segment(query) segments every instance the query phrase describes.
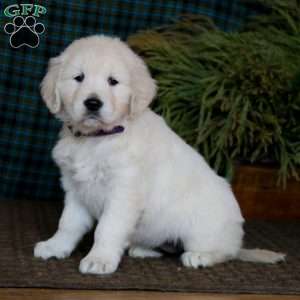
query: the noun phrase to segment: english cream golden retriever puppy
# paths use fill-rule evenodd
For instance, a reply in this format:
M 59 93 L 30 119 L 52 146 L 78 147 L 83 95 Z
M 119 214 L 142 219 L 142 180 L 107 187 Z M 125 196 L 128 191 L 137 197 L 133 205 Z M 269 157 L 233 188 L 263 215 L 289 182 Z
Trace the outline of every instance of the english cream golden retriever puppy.
M 37 243 L 34 250 L 34 256 L 46 259 L 51 257 L 62 258 L 69 256 L 85 233 L 92 228 L 94 221 L 98 221 L 94 237 L 93 247 L 80 263 L 79 270 L 83 273 L 104 274 L 113 272 L 117 269 L 124 251 L 129 248 L 129 255 L 135 257 L 158 257 L 162 254 L 156 248 L 167 242 L 182 243 L 184 251 L 180 258 L 184 266 L 193 268 L 210 266 L 232 259 L 274 263 L 284 259 L 285 255 L 265 250 L 250 250 L 242 249 L 243 228 L 243 218 L 236 200 L 228 183 L 211 169 L 202 157 L 171 130 L 162 118 L 148 108 L 156 93 L 156 85 L 143 61 L 124 43 L 118 39 L 101 36 L 92 36 L 74 41 L 62 54 L 50 60 L 48 71 L 41 85 L 41 94 L 50 111 L 63 121 L 64 125 L 60 134 L 60 138 L 53 151 L 53 157 L 61 170 L 61 181 L 66 194 L 64 210 L 60 219 L 57 232 L 48 240 Z

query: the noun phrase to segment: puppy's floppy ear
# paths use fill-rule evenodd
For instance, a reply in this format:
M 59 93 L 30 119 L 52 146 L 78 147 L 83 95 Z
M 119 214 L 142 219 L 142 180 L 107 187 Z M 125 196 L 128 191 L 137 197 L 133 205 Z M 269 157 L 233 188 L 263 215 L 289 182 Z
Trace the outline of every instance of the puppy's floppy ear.
M 59 57 L 51 58 L 49 62 L 47 73 L 43 79 L 41 85 L 41 93 L 42 97 L 46 104 L 49 110 L 54 114 L 58 113 L 61 109 L 61 100 L 56 87 L 60 72 L 60 68 L 62 63 L 62 56 L 57 56 Z
M 144 111 L 149 105 L 152 101 L 156 94 L 156 81 L 152 78 L 150 73 L 147 67 L 141 58 L 136 55 L 131 77 L 132 79 L 132 86 L 133 94 L 130 101 L 130 115 L 133 116 L 137 115 Z

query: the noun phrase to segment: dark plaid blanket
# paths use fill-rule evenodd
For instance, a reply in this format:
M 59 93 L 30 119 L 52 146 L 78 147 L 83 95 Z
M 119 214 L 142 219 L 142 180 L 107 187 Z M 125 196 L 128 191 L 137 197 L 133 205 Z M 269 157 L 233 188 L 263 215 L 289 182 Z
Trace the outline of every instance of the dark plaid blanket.
M 239 27 L 243 22 L 255 10 L 238 0 L 197 0 L 192 1 L 176 0 L 112 0 L 94 1 L 80 0 L 22 1 L 2 0 L 0 4 L 0 141 L 0 193 L 2 198 L 59 199 L 62 195 L 59 185 L 59 174 L 51 159 L 51 149 L 55 142 L 60 125 L 48 112 L 40 97 L 39 90 L 39 85 L 47 66 L 48 59 L 58 54 L 73 40 L 83 36 L 102 33 L 119 36 L 124 39 L 136 31 L 172 22 L 182 14 L 202 14 L 212 17 L 220 28 L 224 30 L 233 30 Z M 22 46 L 22 41 L 30 44 Z

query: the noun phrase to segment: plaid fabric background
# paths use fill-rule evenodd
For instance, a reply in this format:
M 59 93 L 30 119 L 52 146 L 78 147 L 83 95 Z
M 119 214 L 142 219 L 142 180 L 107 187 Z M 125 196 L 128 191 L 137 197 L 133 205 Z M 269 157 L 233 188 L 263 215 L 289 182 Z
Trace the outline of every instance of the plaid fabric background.
M 62 192 L 60 188 L 58 171 L 51 159 L 51 150 L 56 140 L 60 126 L 59 122 L 50 115 L 41 99 L 39 92 L 39 85 L 46 70 L 48 59 L 58 54 L 73 40 L 83 36 L 102 33 L 119 36 L 125 39 L 130 34 L 142 29 L 172 22 L 181 14 L 192 13 L 203 14 L 212 17 L 220 28 L 227 30 L 236 29 L 253 11 L 237 0 L 200 0 L 196 1 L 172 0 L 115 0 L 91 1 L 85 0 L 29 1 L 25 1 L 20 3 L 31 3 L 43 5 L 47 10 L 46 14 L 36 19 L 45 25 L 45 31 L 40 37 L 40 43 L 38 47 L 33 49 L 26 47 L 14 49 L 9 45 L 9 36 L 3 30 L 5 24 L 13 20 L 4 15 L 3 11 L 6 6 L 21 2 L 7 1 L 0 1 L 1 8 L 0 23 L 0 194 L 2 198 L 58 199 L 62 197 Z

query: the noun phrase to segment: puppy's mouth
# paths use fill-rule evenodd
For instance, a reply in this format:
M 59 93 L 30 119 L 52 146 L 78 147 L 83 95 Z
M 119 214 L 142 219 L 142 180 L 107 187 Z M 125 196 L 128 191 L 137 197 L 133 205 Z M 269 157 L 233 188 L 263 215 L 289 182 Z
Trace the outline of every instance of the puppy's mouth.
M 82 121 L 82 125 L 86 127 L 95 128 L 97 128 L 103 126 L 103 122 L 98 114 L 87 114 Z
M 111 135 L 123 132 L 124 131 L 124 127 L 122 125 L 118 124 L 108 124 L 104 122 L 98 114 L 92 113 L 94 114 L 87 114 L 81 121 L 74 124 L 71 123 L 67 126 L 71 132 L 75 137 L 83 137 L 81 136 L 90 137 L 95 137 L 102 136 Z
M 76 127 L 84 133 L 90 133 L 99 130 L 109 131 L 113 129 L 116 125 L 119 125 L 112 122 L 108 122 L 97 113 L 87 113 L 79 123 L 77 123 L 75 127 Z

